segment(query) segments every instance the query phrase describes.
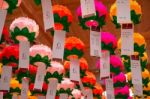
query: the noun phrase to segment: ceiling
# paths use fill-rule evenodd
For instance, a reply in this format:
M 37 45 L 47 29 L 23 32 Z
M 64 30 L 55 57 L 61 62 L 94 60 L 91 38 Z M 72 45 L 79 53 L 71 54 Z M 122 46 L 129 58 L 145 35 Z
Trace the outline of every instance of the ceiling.
M 15 18 L 23 16 L 27 16 L 35 20 L 40 27 L 40 34 L 36 40 L 42 43 L 51 47 L 52 45 L 53 40 L 49 32 L 44 32 L 43 21 L 42 11 L 42 7 L 34 4 L 33 0 L 23 0 L 22 4 L 21 5 L 18 9 L 16 9 L 12 15 L 7 15 L 6 24 L 8 27 L 10 24 Z M 97 58 L 93 57 L 90 56 L 89 51 L 90 50 L 89 47 L 89 30 L 84 30 L 78 25 L 78 21 L 75 13 L 77 8 L 80 4 L 80 0 L 52 0 L 53 2 L 53 4 L 59 4 L 67 6 L 71 11 L 73 15 L 73 22 L 70 27 L 70 32 L 66 35 L 69 36 L 74 36 L 78 37 L 86 44 L 86 48 L 84 56 L 87 60 L 89 64 L 89 67 L 91 71 L 95 71 L 96 70 L 95 65 Z M 150 6 L 150 0 L 137 0 L 140 4 L 142 7 L 143 14 L 142 18 L 142 22 L 138 25 L 135 26 L 135 32 L 139 32 L 140 33 L 145 37 L 147 43 L 147 48 L 148 56 L 150 56 L 150 19 L 150 12 L 149 14 Z M 102 29 L 102 31 L 107 31 L 113 33 L 114 33 L 118 39 L 120 36 L 120 31 L 119 29 L 117 30 L 110 20 L 109 18 L 108 21 L 106 25 Z M 108 8 L 109 9 L 111 5 L 115 0 L 102 0 L 102 1 Z

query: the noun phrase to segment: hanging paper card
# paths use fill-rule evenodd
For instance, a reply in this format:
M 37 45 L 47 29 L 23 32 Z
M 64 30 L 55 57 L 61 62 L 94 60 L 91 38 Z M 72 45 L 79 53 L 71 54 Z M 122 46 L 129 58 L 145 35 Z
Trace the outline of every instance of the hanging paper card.
M 2 33 L 5 21 L 7 13 L 7 10 L 0 10 L 0 41 L 1 39 Z
M 18 99 L 18 98 L 17 94 L 13 94 L 12 99 Z
M 87 98 L 85 99 L 93 99 L 93 93 L 91 89 L 87 89 L 86 92 L 87 96 L 86 94 Z
M 79 83 L 80 79 L 80 68 L 79 64 L 80 66 L 79 61 L 78 59 L 71 59 L 70 64 L 70 80 L 74 81 L 78 81 Z
M 38 67 L 36 76 L 35 80 L 34 89 L 37 90 L 42 90 L 44 80 L 46 69 L 46 65 L 44 63 L 38 62 L 40 63 L 36 64 Z
M 79 83 L 80 89 L 82 93 L 82 94 L 86 96 L 86 94 L 82 81 L 80 79 Z
M 106 80 L 106 93 L 107 99 L 115 99 L 114 92 L 113 80 L 109 78 L 107 79 Z
M 55 30 L 54 38 L 53 45 L 52 58 L 62 59 L 63 61 L 64 51 L 64 46 L 66 34 L 66 32 L 61 30 Z
M 60 94 L 60 95 L 59 99 L 68 99 L 68 94 Z
M 133 24 L 132 23 L 130 24 L 122 24 L 121 33 L 121 43 L 122 41 L 121 48 L 121 55 L 133 55 L 134 51 L 134 43 L 133 32 L 134 32 L 133 28 Z
M 42 6 L 43 16 L 45 31 L 46 31 L 54 27 L 54 18 L 52 8 L 52 4 L 51 0 L 41 0 Z
M 23 78 L 22 81 L 21 96 L 21 99 L 28 99 L 28 95 L 29 83 L 29 79 L 27 78 Z
M 141 66 L 140 62 L 139 57 L 138 55 L 131 55 L 131 69 L 132 83 L 135 84 L 142 84 L 142 77 Z
M 83 18 L 94 16 L 96 15 L 95 4 L 94 0 L 80 0 L 81 4 L 82 15 L 82 19 Z
M 49 81 L 48 88 L 46 96 L 46 99 L 55 99 L 56 92 L 58 81 L 56 78 L 50 78 Z
M 0 85 L 1 84 L 0 86 L 0 90 L 5 90 L 9 91 L 10 87 L 10 82 L 12 75 L 12 67 L 10 66 L 3 66 L 2 68 L 1 81 Z
M 45 99 L 45 96 L 38 96 L 38 99 Z
M 0 99 L 3 99 L 3 92 L 0 92 Z
M 130 8 L 130 0 L 118 0 L 116 1 L 117 5 L 117 23 L 127 23 L 131 22 Z
M 90 32 L 90 54 L 91 56 L 95 56 L 100 57 L 101 55 L 101 39 L 100 28 L 93 26 L 92 25 Z
M 30 45 L 28 41 L 20 41 L 19 46 L 19 68 L 27 68 L 28 70 L 29 64 L 29 51 Z
M 141 96 L 143 96 L 143 88 L 142 84 L 136 84 L 132 85 L 134 86 L 134 92 L 133 90 L 134 94 L 134 95 Z
M 102 57 L 100 59 L 100 79 L 110 77 L 110 55 L 109 51 L 102 51 Z

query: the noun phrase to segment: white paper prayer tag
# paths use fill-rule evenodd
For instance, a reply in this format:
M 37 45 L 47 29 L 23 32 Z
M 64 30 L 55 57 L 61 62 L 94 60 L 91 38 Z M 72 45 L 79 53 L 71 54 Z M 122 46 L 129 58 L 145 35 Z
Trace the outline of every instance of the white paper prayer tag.
M 59 99 L 68 99 L 68 94 L 60 94 Z
M 115 99 L 114 92 L 113 80 L 109 78 L 107 79 L 106 80 L 106 93 L 107 99 Z
M 3 92 L 0 92 L 0 99 L 3 99 Z
M 46 99 L 45 96 L 38 96 L 38 99 Z
M 74 81 L 78 81 L 79 83 L 80 79 L 80 65 L 79 67 L 80 64 L 78 59 L 71 59 L 70 64 L 70 80 Z
M 28 99 L 28 95 L 29 83 L 29 79 L 27 78 L 23 78 L 22 81 L 21 96 L 21 99 Z
M 0 19 L 1 17 L 0 26 L 0 41 L 1 39 L 2 33 L 4 25 L 6 18 L 7 14 L 7 10 L 0 10 Z
M 86 96 L 87 98 L 85 99 L 93 99 L 93 93 L 91 89 L 87 89 L 86 92 L 87 95 Z
M 142 84 L 133 84 L 134 88 L 134 92 L 133 90 L 135 96 L 143 96 L 143 88 Z
M 94 16 L 96 15 L 95 4 L 94 0 L 80 0 L 81 4 L 82 18 L 84 18 Z
M 81 79 L 79 82 L 80 89 L 82 93 L 82 94 L 86 96 L 86 94 L 82 81 L 81 83 Z
M 19 68 L 27 68 L 28 70 L 29 64 L 29 53 L 30 43 L 27 41 L 20 41 L 19 46 Z
M 109 51 L 102 51 L 102 57 L 100 59 L 100 79 L 101 79 L 105 78 L 110 77 L 110 55 Z
M 46 31 L 54 27 L 54 18 L 52 8 L 52 4 L 51 0 L 41 0 L 42 6 L 43 16 L 45 31 Z
M 130 9 L 130 0 L 118 0 L 116 1 L 117 5 L 117 23 L 127 23 L 131 22 L 131 18 Z
M 36 64 L 38 67 L 36 76 L 35 80 L 34 89 L 36 90 L 40 90 L 41 92 L 43 85 L 44 79 L 46 71 L 46 65 L 43 63 L 40 63 Z
M 53 45 L 52 58 L 61 59 L 63 60 L 64 52 L 64 46 L 65 42 L 66 32 L 61 30 L 55 30 L 54 37 Z
M 0 90 L 9 91 L 10 87 L 10 82 L 12 75 L 12 67 L 10 66 L 3 66 L 2 68 L 1 81 L 0 85 L 1 84 L 0 86 Z
M 92 56 L 101 57 L 101 39 L 100 28 L 92 26 L 90 32 L 90 55 Z
M 135 84 L 142 84 L 142 74 L 141 67 L 140 60 L 138 55 L 131 55 L 131 69 L 132 83 Z
M 46 96 L 46 99 L 55 99 L 57 86 L 58 82 L 59 81 L 55 78 L 50 78 L 49 81 L 48 88 Z
M 133 32 L 134 32 L 133 28 L 133 24 L 131 23 L 127 24 L 122 24 L 121 29 L 121 44 L 122 42 L 121 47 L 121 55 L 133 55 L 134 53 L 134 43 Z
M 18 98 L 17 94 L 13 94 L 12 99 L 18 99 Z

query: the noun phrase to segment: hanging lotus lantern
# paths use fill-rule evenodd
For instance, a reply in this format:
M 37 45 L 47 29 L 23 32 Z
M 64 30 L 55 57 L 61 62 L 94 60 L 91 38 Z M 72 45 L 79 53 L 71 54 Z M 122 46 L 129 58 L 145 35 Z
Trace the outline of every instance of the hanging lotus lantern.
M 12 66 L 13 72 L 13 74 L 18 67 L 19 59 L 19 46 L 17 45 L 12 45 L 10 46 L 6 46 L 2 51 L 0 54 L 0 59 L 3 65 Z
M 93 91 L 93 95 L 94 99 L 104 99 L 102 98 L 103 96 L 102 97 L 103 91 L 103 89 L 101 85 L 97 83 L 96 84 L 94 87 Z
M 114 54 L 115 52 L 116 47 L 117 49 L 117 39 L 112 33 L 106 32 L 101 32 L 101 43 L 102 41 L 101 45 L 102 43 L 101 47 L 102 45 L 102 50 L 107 50 L 111 53 L 109 54 Z
M 115 95 L 115 99 L 131 99 L 131 97 L 129 95 L 129 87 L 127 86 L 126 86 L 119 88 L 115 88 L 114 91 Z
M 35 21 L 29 18 L 25 17 L 20 17 L 16 19 L 11 23 L 10 28 L 11 36 L 12 40 L 16 43 L 19 43 L 19 41 L 26 41 L 33 42 L 38 35 L 39 33 L 39 27 Z
M 82 99 L 82 95 L 81 91 L 77 89 L 72 89 L 74 90 L 70 93 L 73 94 L 69 96 L 68 99 Z
M 71 25 L 73 18 L 71 11 L 66 7 L 62 5 L 55 5 L 51 8 L 53 8 L 54 22 L 54 29 L 57 30 L 63 30 L 67 32 L 69 32 L 69 26 Z M 54 30 L 51 30 L 51 34 L 54 35 Z
M 111 55 L 110 58 L 110 71 L 112 76 L 117 75 L 124 70 L 124 66 L 122 62 L 120 57 L 115 55 Z M 102 60 L 98 60 L 96 66 L 99 70 L 100 67 L 100 61 Z
M 77 13 L 78 18 L 80 26 L 84 29 L 90 29 L 91 26 L 101 27 L 106 24 L 106 19 L 108 15 L 108 12 L 106 6 L 104 5 L 100 2 L 95 0 L 95 5 L 96 15 L 94 16 L 89 17 L 85 18 L 82 18 L 82 14 L 81 7 L 82 6 L 78 7 L 76 14 Z
M 11 78 L 10 84 L 10 88 L 9 92 L 4 93 L 4 98 L 12 99 L 13 94 L 19 95 L 21 92 L 21 84 L 15 79 L 17 78 Z
M 51 50 L 48 46 L 40 44 L 38 45 L 33 45 L 30 49 L 30 64 L 35 65 L 36 65 L 36 63 L 40 62 L 45 64 L 47 67 L 50 66 L 50 61 L 52 57 L 51 54 Z
M 45 96 L 47 92 L 48 86 L 49 85 L 45 82 L 43 82 L 42 90 L 41 91 L 37 90 L 34 90 L 34 83 L 30 83 L 29 88 L 30 91 L 32 96 L 36 95 L 34 96 L 43 95 Z
M 82 78 L 81 79 L 82 82 L 84 87 L 86 88 L 90 88 L 93 89 L 95 84 L 96 84 L 96 77 L 95 76 L 92 72 L 86 71 L 86 76 L 85 76 Z
M 51 67 L 49 67 L 47 68 L 47 72 L 45 77 L 45 81 L 48 83 L 50 78 L 56 78 L 60 84 L 61 80 L 62 81 L 64 73 L 65 72 L 64 69 L 63 65 L 60 63 L 55 61 L 51 61 Z
M 122 61 L 124 64 L 126 71 L 129 72 L 131 71 L 131 66 L 130 61 L 131 63 L 130 58 L 130 56 L 124 55 L 122 55 Z M 148 63 L 148 56 L 146 52 L 144 52 L 142 57 L 140 57 L 140 62 L 142 71 L 144 71 L 144 70 L 146 67 Z M 135 52 L 134 55 L 138 55 L 140 53 Z
M 37 67 L 32 65 L 29 65 L 29 69 L 20 68 L 15 71 L 16 79 L 20 82 L 22 82 L 22 78 L 24 78 L 24 77 L 29 79 L 30 82 L 33 83 L 35 82 L 35 79 L 37 71 Z
M 134 33 L 134 52 L 138 52 L 140 57 L 143 56 L 144 51 L 145 53 L 146 47 L 146 42 L 144 37 L 139 33 Z M 121 50 L 121 37 L 118 41 L 118 49 Z
M 147 86 L 148 82 L 149 83 L 150 78 L 149 74 L 150 75 L 149 71 L 146 69 L 142 72 L 142 80 L 143 86 Z M 128 82 L 131 87 L 133 86 L 132 81 L 132 76 L 130 71 L 128 74 L 127 72 L 127 76 Z
M 1 7 L 0 5 L 0 8 L 8 11 L 8 13 L 12 13 L 14 9 L 15 9 L 20 6 L 20 5 L 22 1 L 23 0 L 2 0 L 0 3 Z
M 132 23 L 137 24 L 139 24 L 140 23 L 142 14 L 141 7 L 136 0 L 130 0 L 130 7 L 131 11 L 130 9 L 131 16 L 131 19 Z M 110 17 L 113 23 L 115 24 L 116 28 L 120 28 L 122 26 L 118 23 L 117 22 L 117 7 L 116 2 L 111 6 L 110 11 Z
M 88 69 L 88 65 L 87 61 L 83 58 L 82 58 L 79 60 L 80 64 L 80 77 L 83 78 L 86 74 L 85 73 Z M 64 63 L 64 67 L 66 72 L 66 76 L 69 77 L 70 77 L 70 61 L 65 61 Z
M 114 88 L 115 87 L 124 87 L 126 84 L 126 78 L 125 74 L 121 72 L 121 73 L 113 77 Z
M 57 90 L 57 95 L 59 96 L 60 94 L 64 94 L 73 95 L 71 93 L 75 87 L 75 85 L 71 80 L 67 78 L 63 78 L 63 79 L 59 85 L 58 83 Z
M 85 47 L 84 43 L 79 39 L 75 37 L 69 37 L 67 38 L 66 39 L 65 43 L 64 58 L 65 60 L 69 60 L 73 58 L 74 60 L 74 58 L 78 59 L 82 57 L 83 56 L 83 52 Z

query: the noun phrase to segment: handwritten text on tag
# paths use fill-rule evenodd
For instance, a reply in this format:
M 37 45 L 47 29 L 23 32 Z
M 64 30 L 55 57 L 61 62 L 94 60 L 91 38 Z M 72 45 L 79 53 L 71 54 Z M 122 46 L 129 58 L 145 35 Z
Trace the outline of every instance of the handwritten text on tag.
M 132 55 L 134 52 L 134 43 L 133 32 L 134 32 L 133 28 L 133 24 L 122 24 L 121 31 L 121 44 L 122 42 L 121 47 L 121 55 Z
M 80 65 L 79 67 L 80 64 L 78 59 L 72 59 L 70 62 L 70 79 L 74 81 L 80 81 Z
M 65 31 L 57 30 L 56 30 L 54 35 L 53 48 L 52 54 L 52 58 L 62 59 L 63 61 L 64 51 L 64 45 L 65 41 L 66 33 Z
M 42 6 L 43 16 L 45 31 L 46 31 L 54 27 L 54 18 L 52 8 L 52 4 L 51 0 L 41 0 Z
M 130 0 L 118 0 L 116 1 L 117 5 L 117 23 L 127 23 L 131 22 L 130 8 Z
M 100 77 L 101 79 L 104 78 L 110 77 L 110 53 L 107 51 L 102 51 L 102 57 L 100 59 Z
M 52 79 L 49 79 L 48 89 L 46 97 L 46 99 L 55 99 L 56 91 L 57 86 L 58 82 L 59 81 L 55 78 L 50 78 Z
M 82 17 L 84 18 L 96 15 L 95 7 L 95 3 L 94 0 L 80 0 L 81 4 Z
M 9 91 L 10 87 L 10 82 L 12 75 L 12 67 L 10 66 L 3 66 L 2 69 L 1 81 L 0 85 L 1 83 L 0 87 L 1 85 L 0 90 L 5 90 Z

